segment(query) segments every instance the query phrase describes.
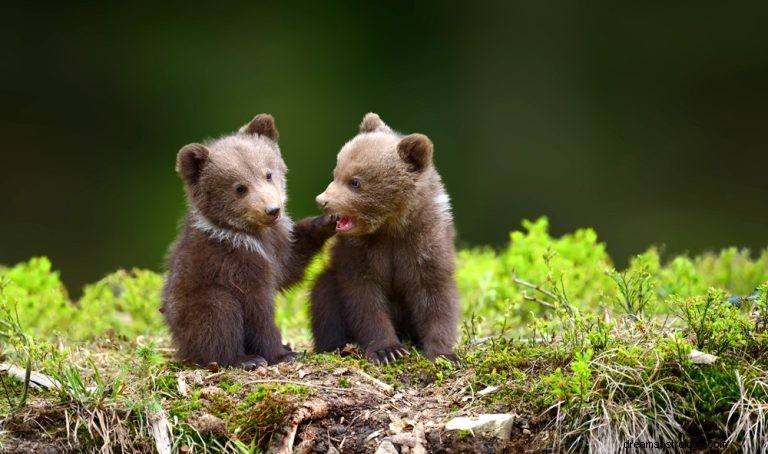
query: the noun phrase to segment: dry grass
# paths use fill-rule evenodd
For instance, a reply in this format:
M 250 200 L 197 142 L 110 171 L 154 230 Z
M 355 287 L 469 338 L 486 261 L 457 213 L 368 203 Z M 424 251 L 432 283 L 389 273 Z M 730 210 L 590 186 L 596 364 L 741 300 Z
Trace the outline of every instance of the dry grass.
M 768 403 L 765 399 L 768 395 L 768 375 L 763 370 L 761 377 L 745 381 L 737 370 L 736 375 L 740 392 L 740 398 L 732 406 L 727 419 L 729 427 L 727 440 L 727 444 L 740 445 L 743 452 L 756 453 L 768 453 Z

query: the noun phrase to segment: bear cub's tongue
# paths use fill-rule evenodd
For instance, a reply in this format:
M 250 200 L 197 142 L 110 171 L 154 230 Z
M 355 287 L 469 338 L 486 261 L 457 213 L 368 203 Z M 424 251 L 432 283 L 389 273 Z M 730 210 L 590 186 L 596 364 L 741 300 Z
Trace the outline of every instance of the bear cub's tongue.
M 353 229 L 355 227 L 355 223 L 354 219 L 350 216 L 346 215 L 341 215 L 336 224 L 336 230 L 339 232 L 346 232 Z

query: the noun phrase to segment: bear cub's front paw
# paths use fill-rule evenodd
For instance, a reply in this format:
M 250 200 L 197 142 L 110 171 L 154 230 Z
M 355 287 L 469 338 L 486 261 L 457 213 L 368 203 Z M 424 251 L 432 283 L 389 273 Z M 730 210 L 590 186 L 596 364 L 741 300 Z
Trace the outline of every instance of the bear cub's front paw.
M 390 362 L 394 362 L 398 359 L 409 355 L 409 351 L 400 343 L 381 348 L 379 347 L 371 347 L 366 350 L 366 358 L 372 363 L 377 365 L 384 364 L 389 364 Z
M 332 236 L 336 233 L 336 224 L 338 220 L 338 215 L 322 215 L 316 217 L 313 223 L 315 228 L 319 235 L 323 238 L 328 238 Z

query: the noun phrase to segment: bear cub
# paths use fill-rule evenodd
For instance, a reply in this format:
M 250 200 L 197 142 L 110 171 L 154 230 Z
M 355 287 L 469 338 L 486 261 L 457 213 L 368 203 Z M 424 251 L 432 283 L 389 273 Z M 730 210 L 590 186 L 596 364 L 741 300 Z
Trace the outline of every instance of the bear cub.
M 332 351 L 354 341 L 364 349 L 367 357 L 373 363 L 387 363 L 409 353 L 400 341 L 411 340 L 431 361 L 440 356 L 456 361 L 452 348 L 456 344 L 459 319 L 458 293 L 455 281 L 454 228 L 448 196 L 433 163 L 433 144 L 427 136 L 420 134 L 402 136 L 391 129 L 373 112 L 363 118 L 358 135 L 344 145 L 338 154 L 332 182 L 316 200 L 325 213 L 337 216 L 336 239 L 332 246 L 329 266 L 318 278 L 311 292 L 312 328 L 316 352 Z
M 188 209 L 181 233 L 171 248 L 168 259 L 168 276 L 164 287 L 162 312 L 171 331 L 179 359 L 203 365 L 214 362 L 222 366 L 238 366 L 248 369 L 293 359 L 294 353 L 282 343 L 280 332 L 274 321 L 274 296 L 277 290 L 287 287 L 300 280 L 308 262 L 334 232 L 333 219 L 329 216 L 309 217 L 294 225 L 284 213 L 286 198 L 286 167 L 277 143 L 278 133 L 272 115 L 260 114 L 236 133 L 204 144 L 192 143 L 178 151 L 176 169 L 184 184 Z

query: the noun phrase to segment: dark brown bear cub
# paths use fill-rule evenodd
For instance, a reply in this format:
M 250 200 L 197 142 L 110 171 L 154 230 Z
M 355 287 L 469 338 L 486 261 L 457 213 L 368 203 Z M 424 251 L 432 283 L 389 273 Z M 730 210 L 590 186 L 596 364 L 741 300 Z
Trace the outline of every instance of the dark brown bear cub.
M 458 294 L 454 277 L 454 230 L 448 195 L 433 164 L 433 146 L 429 138 L 420 134 L 402 136 L 394 132 L 375 114 L 369 113 L 364 118 L 358 135 L 344 145 L 338 155 L 333 181 L 316 201 L 327 214 L 338 215 L 336 242 L 332 247 L 329 266 L 318 279 L 312 291 L 311 311 L 315 350 L 319 352 L 331 351 L 355 341 L 364 349 L 369 360 L 375 363 L 388 362 L 408 353 L 401 340 L 412 340 L 430 360 L 441 355 L 455 361 L 452 349 L 456 342 L 459 317 Z
M 171 330 L 179 359 L 203 365 L 213 362 L 223 366 L 239 366 L 248 368 L 290 360 L 293 352 L 282 344 L 280 333 L 274 321 L 274 296 L 276 291 L 298 281 L 312 256 L 333 233 L 333 223 L 328 216 L 307 218 L 294 225 L 284 213 L 286 197 L 286 167 L 277 144 L 278 133 L 271 115 L 260 114 L 236 133 L 205 144 L 188 144 L 178 152 L 176 170 L 183 180 L 188 204 L 188 212 L 183 229 L 170 251 L 162 311 Z

